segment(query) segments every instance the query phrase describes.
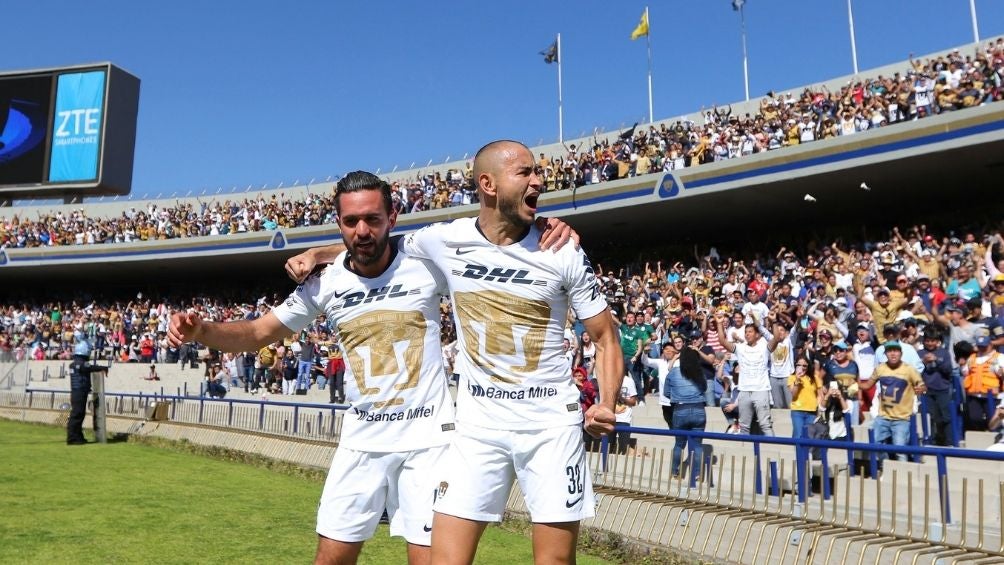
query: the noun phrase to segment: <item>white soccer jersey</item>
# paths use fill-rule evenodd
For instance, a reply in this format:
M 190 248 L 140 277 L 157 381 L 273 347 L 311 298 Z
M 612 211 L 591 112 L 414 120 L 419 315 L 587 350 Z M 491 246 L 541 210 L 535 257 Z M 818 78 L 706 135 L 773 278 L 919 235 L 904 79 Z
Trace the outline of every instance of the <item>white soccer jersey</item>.
M 447 223 L 430 225 L 401 239 L 401 249 L 410 255 L 431 260 L 446 275 L 455 315 L 459 347 L 455 370 L 462 378 L 457 404 L 457 420 L 492 429 L 532 430 L 583 422 L 578 393 L 562 350 L 566 314 L 570 305 L 579 319 L 587 319 L 603 312 L 608 306 L 596 283 L 592 268 L 585 253 L 568 244 L 555 253 L 539 251 L 540 233 L 534 226 L 522 241 L 506 246 L 497 246 L 488 241 L 478 229 L 474 218 L 464 218 Z
M 427 262 L 398 253 L 386 271 L 377 278 L 362 277 L 347 268 L 346 253 L 341 253 L 335 262 L 309 278 L 273 311 L 279 320 L 292 330 L 304 328 L 321 313 L 325 313 L 340 337 L 339 344 L 346 362 L 345 393 L 351 407 L 344 416 L 340 445 L 357 451 L 374 452 L 395 452 L 422 449 L 449 443 L 455 412 L 445 380 L 440 340 L 439 303 L 447 288 L 441 275 Z

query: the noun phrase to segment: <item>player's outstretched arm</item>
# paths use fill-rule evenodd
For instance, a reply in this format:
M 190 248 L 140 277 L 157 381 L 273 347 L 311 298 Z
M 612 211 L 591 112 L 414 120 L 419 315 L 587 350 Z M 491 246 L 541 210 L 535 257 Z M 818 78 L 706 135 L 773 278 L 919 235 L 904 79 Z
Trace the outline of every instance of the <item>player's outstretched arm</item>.
M 318 264 L 333 262 L 337 257 L 345 248 L 344 244 L 337 243 L 322 247 L 311 248 L 288 259 L 285 265 L 285 269 L 289 277 L 296 283 L 302 283 Z
M 255 350 L 274 342 L 293 332 L 280 322 L 276 316 L 271 312 L 254 320 L 244 320 L 224 323 L 204 321 L 198 314 L 191 312 L 173 314 L 168 330 L 168 341 L 176 347 L 185 342 L 197 341 L 211 348 L 231 352 Z
M 607 307 L 598 314 L 583 321 L 585 327 L 596 347 L 596 371 L 599 384 L 599 402 L 590 407 L 585 416 L 585 430 L 595 437 L 611 433 L 615 424 L 614 407 L 618 397 L 625 372 L 622 352 L 611 312 Z

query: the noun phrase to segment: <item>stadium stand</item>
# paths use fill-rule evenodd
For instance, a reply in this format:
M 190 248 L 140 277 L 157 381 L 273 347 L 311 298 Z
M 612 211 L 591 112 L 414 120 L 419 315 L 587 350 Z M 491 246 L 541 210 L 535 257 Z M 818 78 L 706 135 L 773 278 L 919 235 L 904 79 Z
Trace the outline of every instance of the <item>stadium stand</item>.
M 903 64 L 884 74 L 855 78 L 833 89 L 825 84 L 785 93 L 770 92 L 753 108 L 714 107 L 692 116 L 628 130 L 615 138 L 584 140 L 558 148 L 541 148 L 539 162 L 548 191 L 567 189 L 652 173 L 672 171 L 767 152 L 993 103 L 1004 98 L 1004 38 L 997 38 L 964 54 L 958 49 Z M 97 215 L 85 208 L 26 209 L 15 215 L 0 215 L 0 246 L 13 248 L 117 243 L 226 235 L 331 224 L 335 214 L 330 194 L 314 194 L 308 188 L 251 197 L 152 203 L 142 207 L 124 206 L 116 215 Z M 389 177 L 395 189 L 395 206 L 402 214 L 467 205 L 477 200 L 470 186 L 471 162 L 450 164 L 445 170 L 407 171 Z

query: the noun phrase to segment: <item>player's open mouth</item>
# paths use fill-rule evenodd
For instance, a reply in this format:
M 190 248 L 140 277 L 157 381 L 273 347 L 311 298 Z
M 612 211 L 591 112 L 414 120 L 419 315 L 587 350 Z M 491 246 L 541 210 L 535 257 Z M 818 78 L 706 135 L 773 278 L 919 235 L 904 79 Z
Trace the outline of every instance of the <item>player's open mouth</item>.
M 539 196 L 539 193 L 531 193 L 524 197 L 524 202 L 527 206 L 533 210 L 536 210 Z

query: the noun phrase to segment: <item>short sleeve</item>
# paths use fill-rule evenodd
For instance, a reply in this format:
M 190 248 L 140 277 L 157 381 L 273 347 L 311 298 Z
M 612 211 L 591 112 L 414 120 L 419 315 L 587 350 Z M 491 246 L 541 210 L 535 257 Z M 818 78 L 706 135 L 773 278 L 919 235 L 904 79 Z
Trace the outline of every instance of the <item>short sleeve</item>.
M 309 325 L 323 310 L 317 306 L 316 299 L 320 286 L 321 276 L 312 277 L 299 286 L 278 306 L 271 311 L 282 324 L 291 330 L 298 331 Z
M 432 259 L 436 249 L 441 249 L 443 244 L 442 231 L 448 224 L 433 224 L 401 237 L 398 241 L 398 250 L 410 256 L 422 259 Z
M 625 378 L 622 382 L 622 387 L 621 392 L 622 396 L 626 398 L 637 397 L 638 395 L 636 387 L 634 382 L 632 378 Z
M 592 318 L 607 309 L 608 305 L 605 297 L 600 290 L 591 263 L 583 250 L 574 248 L 574 246 L 567 246 L 558 252 L 565 260 L 565 272 L 563 276 L 563 280 L 569 295 L 570 305 L 577 317 L 581 320 Z

